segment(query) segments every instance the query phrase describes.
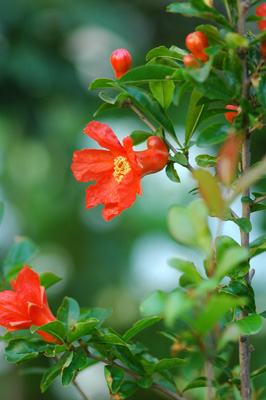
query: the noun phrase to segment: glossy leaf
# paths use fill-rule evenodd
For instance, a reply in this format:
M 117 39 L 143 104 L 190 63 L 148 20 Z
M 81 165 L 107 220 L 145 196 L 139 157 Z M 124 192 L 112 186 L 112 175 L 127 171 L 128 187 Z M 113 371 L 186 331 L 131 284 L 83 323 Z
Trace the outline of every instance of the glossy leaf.
M 185 81 L 176 86 L 174 91 L 173 98 L 173 103 L 178 106 L 179 105 L 181 100 L 183 96 L 187 91 L 191 91 L 191 88 L 192 86 L 190 82 L 187 82 Z
M 104 373 L 108 388 L 111 394 L 116 394 L 119 390 L 124 379 L 125 373 L 124 371 L 118 368 L 111 366 L 105 366 L 104 369 Z
M 252 229 L 252 225 L 250 221 L 246 218 L 239 218 L 235 219 L 232 219 L 240 228 L 243 232 L 248 233 L 250 233 Z
M 23 339 L 16 339 L 14 340 L 10 340 L 8 345 L 5 350 L 5 354 L 7 359 L 7 361 L 19 364 L 21 364 L 31 359 L 37 358 L 40 352 L 44 351 L 47 345 L 48 344 L 41 341 L 34 341 Z
M 169 49 L 164 46 L 160 46 L 153 49 L 147 54 L 146 59 L 148 61 L 154 58 L 159 57 L 163 57 L 176 59 L 182 61 L 184 56 L 188 53 L 187 51 L 179 48 L 175 46 L 173 46 Z
M 140 332 L 147 327 L 152 325 L 159 321 L 160 321 L 161 317 L 159 316 L 160 317 L 154 316 L 156 317 L 146 318 L 141 320 L 135 323 L 132 328 L 129 329 L 123 336 L 123 338 L 126 342 L 134 336 Z
M 111 309 L 97 308 L 99 307 L 87 310 L 85 309 L 81 309 L 81 314 L 79 320 L 79 322 L 84 322 L 90 318 L 96 318 L 98 321 L 99 319 L 99 324 L 97 325 L 97 329 L 98 328 L 104 323 L 106 319 L 110 317 L 113 311 Z
M 113 104 L 106 103 L 102 104 L 93 114 L 93 117 L 95 117 L 101 113 L 105 111 L 119 107 L 119 104 Z
M 175 170 L 173 162 L 169 162 L 166 167 L 165 172 L 166 170 L 166 174 L 169 179 L 174 182 L 179 183 L 181 182 L 176 170 Z
M 123 400 L 131 396 L 138 388 L 138 387 L 137 383 L 133 382 L 134 381 L 129 381 L 125 380 L 122 384 L 119 391 L 119 396 L 116 395 L 116 399 Z
M 131 100 L 152 118 L 161 126 L 172 136 L 176 138 L 175 132 L 172 123 L 167 115 L 159 103 L 155 100 L 153 96 L 146 91 L 140 88 L 122 85 L 119 87 L 128 94 Z
M 67 360 L 72 352 L 68 352 L 64 354 L 61 359 L 50 367 L 45 373 L 42 378 L 41 383 L 41 389 L 42 393 L 44 393 L 54 380 L 59 376 L 64 365 Z
M 184 393 L 185 391 L 197 388 L 200 388 L 209 386 L 209 382 L 207 382 L 207 378 L 205 377 L 198 377 L 189 383 L 183 390 Z M 212 381 L 212 387 L 217 387 L 217 386 L 216 382 Z
M 195 158 L 196 163 L 201 167 L 207 168 L 210 167 L 215 167 L 217 165 L 217 161 L 216 157 L 211 156 L 204 154 L 202 155 L 200 155 Z
M 250 258 L 252 258 L 266 251 L 266 235 L 263 235 L 259 237 L 252 242 L 250 244 Z
M 215 177 L 212 176 L 209 171 L 204 170 L 200 169 L 201 170 L 193 170 L 193 178 L 197 180 L 199 187 L 199 191 L 205 202 L 210 212 L 215 214 L 215 216 L 222 218 L 224 214 L 225 210 L 225 205 L 221 193 L 220 188 Z
M 217 100 L 217 99 L 230 101 L 233 98 L 234 94 L 230 88 L 224 83 L 224 79 L 223 81 L 220 76 L 219 76 L 213 72 L 212 72 L 204 82 L 202 82 L 194 79 L 192 74 L 188 75 L 187 73 L 187 79 L 194 83 L 195 88 L 196 87 L 197 91 L 201 93 L 208 98 L 212 100 Z
M 62 279 L 63 278 L 59 277 L 53 273 L 49 272 L 44 272 L 46 273 L 42 273 L 39 275 L 40 279 L 41 285 L 45 287 L 45 289 L 46 289 L 53 285 L 62 280 Z
M 118 84 L 125 84 L 140 83 L 153 82 L 164 81 L 168 79 L 175 72 L 175 68 L 172 68 L 168 66 L 162 65 L 148 65 L 150 64 L 144 66 L 138 67 L 130 70 L 126 73 L 118 80 Z
M 96 89 L 100 89 L 111 88 L 110 83 L 116 82 L 115 81 L 111 79 L 101 78 L 93 81 L 90 85 L 89 90 Z
M 150 388 L 153 382 L 153 378 L 151 377 L 142 377 L 144 378 L 140 378 L 137 382 L 139 386 L 145 389 Z
M 207 37 L 210 44 L 220 44 L 224 45 L 225 44 L 225 40 L 221 37 L 221 33 L 220 32 L 215 26 L 207 24 L 203 24 L 205 25 L 200 25 L 196 27 L 196 31 L 200 31 L 204 33 Z
M 94 318 L 90 318 L 84 322 L 80 322 L 73 326 L 73 327 L 69 332 L 67 336 L 67 342 L 70 343 L 71 343 L 76 340 L 91 333 L 92 330 L 99 324 L 99 320 L 98 320 Z
M 80 312 L 79 306 L 75 299 L 67 297 L 65 297 L 62 304 L 58 310 L 58 318 L 64 325 L 67 331 L 70 331 L 74 326 L 78 320 Z
M 164 110 L 168 109 L 172 102 L 175 86 L 173 81 L 162 81 L 160 82 L 150 82 L 150 88 L 152 93 L 156 100 L 157 100 Z
M 227 124 L 221 123 L 216 123 L 208 126 L 200 133 L 197 139 L 197 145 L 200 147 L 215 145 L 224 141 L 225 140 L 229 130 L 229 126 Z
M 64 338 L 66 335 L 66 330 L 64 324 L 61 322 L 56 320 L 56 321 L 49 322 L 48 324 L 43 325 L 40 327 L 32 326 L 30 330 L 31 330 L 32 333 L 36 332 L 41 331 L 45 332 L 59 340 L 60 342 L 64 342 Z
M 187 146 L 195 131 L 198 125 L 201 116 L 204 111 L 204 110 L 209 106 L 205 104 L 197 106 L 197 104 L 199 100 L 204 96 L 198 92 L 194 89 L 192 92 L 190 100 L 186 122 L 185 129 L 185 146 Z
M 153 374 L 161 371 L 164 370 L 177 367 L 186 365 L 187 363 L 188 362 L 184 360 L 179 358 L 166 358 L 157 362 L 153 365 L 148 365 L 147 368 L 147 373 L 149 374 Z
M 179 152 L 175 153 L 173 157 L 169 157 L 170 160 L 184 166 L 187 166 L 188 165 L 188 161 L 186 157 L 183 153 Z
M 147 132 L 143 131 L 133 131 L 130 135 L 130 136 L 133 140 L 133 145 L 137 145 L 144 142 L 145 141 L 151 136 L 151 134 Z
M 82 348 L 78 348 L 75 354 L 71 353 L 71 356 L 66 361 L 61 371 L 62 385 L 66 387 L 70 384 L 75 377 L 78 372 L 83 369 L 86 365 L 87 357 L 84 349 Z
M 240 333 L 244 335 L 249 335 L 256 334 L 261 330 L 262 326 L 262 317 L 258 314 L 253 314 L 234 322 L 229 325 L 232 326 L 236 326 L 239 330 Z
M 94 342 L 98 343 L 120 346 L 127 346 L 127 344 L 119 335 L 112 333 L 106 333 L 108 334 L 104 334 L 94 339 L 93 338 Z

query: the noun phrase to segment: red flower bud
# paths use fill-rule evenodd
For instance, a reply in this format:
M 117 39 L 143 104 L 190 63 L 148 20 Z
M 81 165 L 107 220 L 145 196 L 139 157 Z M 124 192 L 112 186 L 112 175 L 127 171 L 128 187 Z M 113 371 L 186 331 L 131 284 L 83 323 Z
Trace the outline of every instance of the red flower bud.
M 205 63 L 209 58 L 209 57 L 204 51 L 204 49 L 208 47 L 208 41 L 206 36 L 203 32 L 199 31 L 195 31 L 195 32 L 189 34 L 186 38 L 186 45 L 189 50 L 200 60 Z
M 40 280 L 38 274 L 25 265 L 22 270 L 18 274 L 16 281 L 12 280 L 11 284 L 13 291 L 6 290 L 0 293 L 0 325 L 5 327 L 9 331 L 15 331 L 25 329 L 29 329 L 32 325 L 41 326 L 53 321 L 56 319 L 50 311 L 44 287 L 40 285 Z M 53 343 L 58 342 L 58 340 L 47 333 L 42 331 L 36 332 L 47 341 Z
M 184 56 L 183 61 L 183 62 L 186 67 L 193 66 L 200 67 L 201 65 L 197 59 L 193 54 L 188 54 Z
M 238 107 L 239 106 L 235 106 L 233 105 L 229 104 L 224 108 L 232 110 L 237 110 L 237 112 L 231 112 L 225 113 L 225 116 L 228 121 L 232 124 L 234 124 L 234 118 L 239 114 Z
M 127 72 L 129 71 L 131 64 L 132 59 L 129 52 L 127 50 L 123 49 L 118 49 L 113 52 L 111 56 L 110 61 L 115 73 L 117 79 L 118 79 Z
M 256 15 L 262 17 L 266 17 L 266 3 L 264 3 L 260 5 L 256 8 Z M 259 21 L 258 22 L 259 28 L 262 32 L 266 27 L 266 18 L 265 20 Z
M 229 134 L 226 140 L 220 149 L 217 158 L 217 166 L 216 168 L 218 177 L 221 182 L 226 185 L 229 185 L 233 180 L 238 159 L 240 142 L 240 138 L 234 134 Z

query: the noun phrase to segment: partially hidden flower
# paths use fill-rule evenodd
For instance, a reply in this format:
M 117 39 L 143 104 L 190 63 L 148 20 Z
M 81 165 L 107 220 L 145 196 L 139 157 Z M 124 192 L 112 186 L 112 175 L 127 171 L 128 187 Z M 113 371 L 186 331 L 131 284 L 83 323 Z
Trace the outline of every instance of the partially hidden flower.
M 266 16 L 266 3 L 264 3 L 260 5 L 256 8 L 256 16 L 263 17 L 265 18 Z M 260 21 L 258 21 L 259 29 L 262 31 L 266 29 L 266 19 Z
M 6 327 L 7 331 L 16 331 L 24 329 L 28 329 L 33 325 L 40 327 L 56 319 L 50 311 L 44 287 L 40 283 L 40 279 L 37 273 L 25 265 L 23 268 L 18 274 L 16 281 L 12 280 L 11 284 L 13 291 L 7 290 L 0 293 L 0 325 Z M 55 338 L 43 331 L 38 331 L 38 334 L 47 341 L 52 343 L 59 342 Z
M 164 168 L 168 161 L 169 154 L 166 146 L 162 140 L 156 136 L 149 137 L 147 143 L 147 150 L 137 152 L 132 149 L 133 143 L 132 138 L 128 136 L 123 139 L 123 146 L 109 126 L 100 122 L 92 121 L 87 126 L 84 131 L 88 136 L 97 141 L 100 146 L 109 150 L 85 149 L 80 151 L 76 151 L 73 156 L 73 162 L 71 166 L 74 176 L 79 182 L 97 181 L 96 185 L 87 187 L 86 204 L 86 208 L 89 209 L 101 203 L 105 205 L 103 212 L 103 218 L 108 221 L 115 216 L 120 214 L 124 209 L 131 207 L 136 198 L 137 194 L 142 195 L 141 178 L 146 175 L 157 172 Z
M 240 112 L 239 107 L 231 104 L 227 104 L 225 108 L 229 110 L 235 110 L 235 112 L 230 112 L 232 111 L 225 113 L 225 115 L 226 119 L 232 124 L 234 124 L 235 120 L 235 119 L 239 113 Z

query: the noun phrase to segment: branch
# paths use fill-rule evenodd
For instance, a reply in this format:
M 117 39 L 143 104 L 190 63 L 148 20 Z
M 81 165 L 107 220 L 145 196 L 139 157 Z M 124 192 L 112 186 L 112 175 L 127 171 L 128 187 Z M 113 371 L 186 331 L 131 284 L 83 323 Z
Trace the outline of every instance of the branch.
M 257 204 L 261 202 L 266 199 L 266 195 L 262 196 L 254 200 L 253 204 Z
M 87 356 L 88 357 L 95 360 L 114 367 L 118 368 L 122 370 L 126 373 L 138 379 L 142 378 L 142 376 L 115 362 L 112 362 L 106 359 L 93 355 L 81 341 L 80 340 L 80 344 L 85 351 Z M 178 394 L 177 394 L 155 382 L 153 382 L 151 386 L 153 388 L 157 390 L 166 394 L 173 399 L 178 400 L 186 400 L 185 398 Z

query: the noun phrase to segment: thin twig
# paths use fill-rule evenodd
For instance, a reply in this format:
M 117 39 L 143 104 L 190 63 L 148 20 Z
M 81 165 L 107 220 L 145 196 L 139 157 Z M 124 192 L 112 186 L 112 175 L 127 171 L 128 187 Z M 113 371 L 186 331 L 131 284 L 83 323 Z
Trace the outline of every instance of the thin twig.
M 118 368 L 122 370 L 128 374 L 138 379 L 144 377 L 115 362 L 110 361 L 97 356 L 93 355 L 82 342 L 80 342 L 81 346 L 82 346 L 86 353 L 87 357 L 91 358 L 95 360 L 114 367 Z M 166 394 L 173 399 L 178 400 L 185 400 L 185 398 L 178 394 L 177 394 L 155 382 L 153 382 L 151 386 L 152 387 L 157 390 Z
M 235 219 L 239 219 L 239 217 L 230 207 L 229 209 L 230 213 L 233 218 Z
M 146 125 L 148 125 L 153 132 L 156 132 L 157 129 L 154 126 L 136 107 L 131 103 L 133 102 L 131 102 L 128 104 L 131 109 L 141 118 Z
M 84 400 L 90 400 L 89 398 L 83 391 L 75 380 L 73 380 L 72 383 L 75 387 L 79 393 L 80 393 Z
M 254 200 L 253 204 L 257 204 L 261 202 L 266 199 L 266 195 L 259 197 L 258 198 Z

